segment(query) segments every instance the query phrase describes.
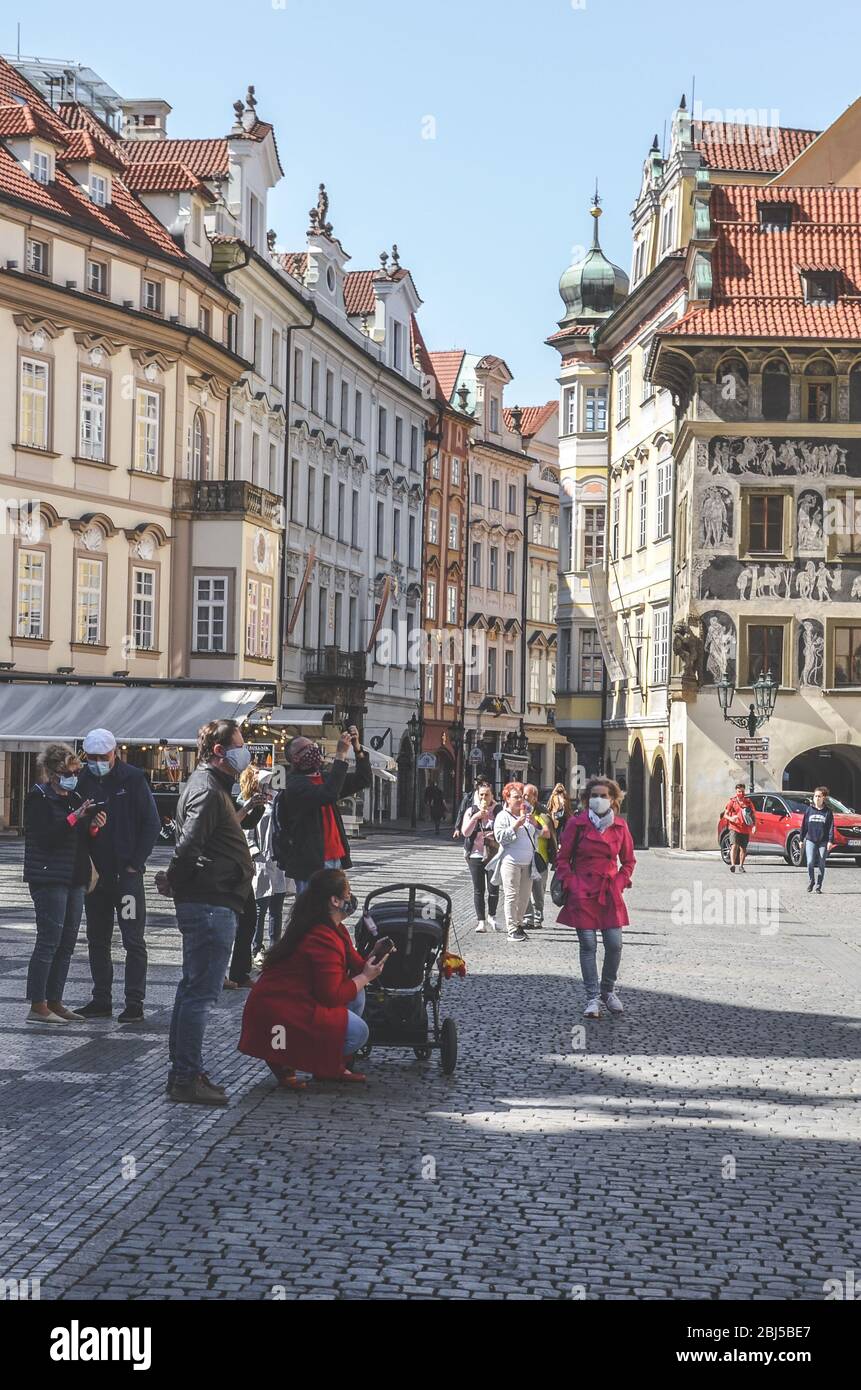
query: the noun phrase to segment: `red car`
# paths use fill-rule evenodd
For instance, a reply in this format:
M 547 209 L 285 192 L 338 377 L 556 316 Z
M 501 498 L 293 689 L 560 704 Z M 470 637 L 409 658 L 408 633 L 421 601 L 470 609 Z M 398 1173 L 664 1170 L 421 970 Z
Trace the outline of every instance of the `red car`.
M 812 793 L 804 791 L 754 792 L 749 796 L 756 813 L 757 828 L 748 845 L 748 853 L 781 853 L 787 863 L 797 867 L 804 863 L 804 852 L 800 833 L 804 812 L 812 802 Z M 857 864 L 861 865 L 861 814 L 850 809 L 831 796 L 826 798 L 826 805 L 834 814 L 834 855 L 853 855 Z M 730 830 L 722 813 L 717 828 L 719 846 L 724 863 L 730 864 Z

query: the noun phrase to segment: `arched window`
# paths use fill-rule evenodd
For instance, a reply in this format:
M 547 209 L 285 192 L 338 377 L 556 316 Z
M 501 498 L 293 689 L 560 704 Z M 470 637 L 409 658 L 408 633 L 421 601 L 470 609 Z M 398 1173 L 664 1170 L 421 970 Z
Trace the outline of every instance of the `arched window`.
M 827 421 L 833 419 L 834 407 L 834 366 L 828 358 L 820 358 L 812 361 L 805 367 L 804 396 L 803 405 L 805 419 L 812 421 Z
M 861 363 L 857 363 L 851 370 L 849 380 L 849 417 L 851 421 L 861 421 Z
M 790 400 L 790 378 L 787 364 L 779 359 L 773 359 L 765 364 L 762 380 L 762 408 L 763 418 L 767 420 L 786 420 L 789 414 Z
M 749 377 L 747 364 L 741 356 L 733 354 L 721 360 L 716 370 L 717 410 L 723 418 L 747 414 L 748 402 L 748 383 Z
M 192 436 L 191 465 L 191 478 L 203 480 L 207 477 L 208 468 L 206 423 L 202 412 L 199 408 L 193 417 Z

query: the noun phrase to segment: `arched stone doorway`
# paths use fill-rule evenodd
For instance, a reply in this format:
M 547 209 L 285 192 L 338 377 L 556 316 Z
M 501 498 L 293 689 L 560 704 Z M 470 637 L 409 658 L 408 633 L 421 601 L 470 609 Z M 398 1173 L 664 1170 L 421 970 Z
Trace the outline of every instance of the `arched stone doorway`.
M 666 829 L 666 771 L 663 757 L 658 753 L 654 762 L 649 784 L 649 812 L 648 841 L 649 845 L 663 847 L 667 844 Z
M 627 772 L 627 792 L 623 808 L 636 847 L 645 847 L 645 802 L 644 798 L 645 780 L 645 772 L 642 745 L 637 739 L 629 756 Z
M 673 758 L 673 777 L 671 789 L 671 847 L 676 848 L 682 848 L 683 798 L 681 756 L 677 750 Z
M 833 744 L 816 747 L 798 755 L 787 764 L 782 780 L 782 787 L 788 791 L 812 791 L 818 784 L 827 786 L 831 795 L 851 808 L 861 810 L 861 750 L 853 745 L 837 745 Z

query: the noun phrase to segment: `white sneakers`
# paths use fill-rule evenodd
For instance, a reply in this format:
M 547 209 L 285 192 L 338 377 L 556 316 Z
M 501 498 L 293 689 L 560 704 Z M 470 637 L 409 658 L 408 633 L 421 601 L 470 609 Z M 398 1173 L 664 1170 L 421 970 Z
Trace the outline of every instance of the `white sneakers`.
M 584 1017 L 596 1019 L 600 1018 L 601 1013 L 600 1000 L 596 997 L 588 1001 L 584 1010 Z
M 494 933 L 503 929 L 497 927 L 496 921 L 494 917 L 489 917 L 479 921 L 475 929 L 475 933 Z
M 624 1007 L 616 992 L 610 992 L 604 999 L 594 997 L 588 1001 L 584 1010 L 584 1017 L 594 1019 L 600 1018 L 602 1005 L 612 1014 L 618 1015 L 624 1013 Z
M 618 997 L 615 992 L 610 992 L 603 1001 L 607 1009 L 614 1014 L 620 1014 L 624 1013 L 624 1007 L 621 1001 Z
M 478 933 L 485 933 L 488 929 L 486 924 L 483 919 L 478 922 L 474 932 Z

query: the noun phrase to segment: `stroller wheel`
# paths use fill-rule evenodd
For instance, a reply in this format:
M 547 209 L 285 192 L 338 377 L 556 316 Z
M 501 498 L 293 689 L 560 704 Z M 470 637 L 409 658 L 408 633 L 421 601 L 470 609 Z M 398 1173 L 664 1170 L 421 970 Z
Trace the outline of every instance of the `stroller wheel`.
M 420 1061 L 425 1061 L 429 1060 L 431 1053 L 431 1048 L 427 1046 L 413 1048 L 416 1058 Z
M 454 1071 L 457 1063 L 458 1043 L 456 1024 L 452 1018 L 446 1018 L 442 1024 L 440 1036 L 440 1055 L 441 1067 L 444 1074 L 449 1075 Z

